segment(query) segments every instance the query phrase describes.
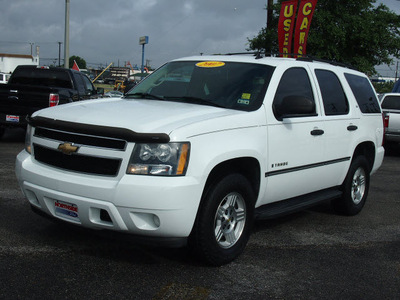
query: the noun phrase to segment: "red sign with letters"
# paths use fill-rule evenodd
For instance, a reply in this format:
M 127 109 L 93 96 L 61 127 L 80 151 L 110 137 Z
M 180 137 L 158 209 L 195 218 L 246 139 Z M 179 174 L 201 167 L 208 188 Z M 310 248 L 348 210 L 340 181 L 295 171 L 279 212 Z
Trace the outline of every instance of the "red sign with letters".
M 292 37 L 294 25 L 295 15 L 296 17 L 297 0 L 293 0 L 291 1 L 286 1 L 282 2 L 281 10 L 280 15 L 278 27 L 278 34 L 279 48 L 280 56 L 285 57 L 290 57 L 292 41 Z
M 294 53 L 301 57 L 301 56 L 306 54 L 306 48 L 308 33 L 310 28 L 312 17 L 318 0 L 302 0 L 300 3 L 297 18 L 295 31 L 294 44 Z

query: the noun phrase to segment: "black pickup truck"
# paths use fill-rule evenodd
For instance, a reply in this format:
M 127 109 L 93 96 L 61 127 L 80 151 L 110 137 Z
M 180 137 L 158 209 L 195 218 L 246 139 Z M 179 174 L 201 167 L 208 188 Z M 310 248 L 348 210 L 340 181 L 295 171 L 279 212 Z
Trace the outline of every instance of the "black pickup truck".
M 88 77 L 84 74 L 75 70 L 53 67 L 39 67 L 35 66 L 21 65 L 16 68 L 10 78 L 8 84 L 0 85 L 0 139 L 6 127 L 26 127 L 26 117 L 38 110 L 44 108 L 86 99 L 100 98 L 104 92 L 104 89 L 96 89 Z

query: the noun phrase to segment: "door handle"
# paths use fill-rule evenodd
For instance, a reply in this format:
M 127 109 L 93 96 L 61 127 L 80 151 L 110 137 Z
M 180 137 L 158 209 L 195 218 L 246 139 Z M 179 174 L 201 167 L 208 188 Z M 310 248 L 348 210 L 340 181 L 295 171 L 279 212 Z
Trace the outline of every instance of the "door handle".
M 358 129 L 359 128 L 355 125 L 349 125 L 347 128 L 348 131 L 354 131 Z
M 311 134 L 311 135 L 315 136 L 319 135 L 323 135 L 324 133 L 324 131 L 320 129 L 315 129 L 310 132 Z

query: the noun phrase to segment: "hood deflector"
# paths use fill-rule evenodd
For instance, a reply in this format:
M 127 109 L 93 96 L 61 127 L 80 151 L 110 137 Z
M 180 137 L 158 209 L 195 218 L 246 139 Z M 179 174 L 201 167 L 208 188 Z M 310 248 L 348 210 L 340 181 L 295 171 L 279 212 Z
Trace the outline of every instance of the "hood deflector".
M 165 133 L 138 133 L 128 129 L 124 128 L 116 127 L 102 126 L 87 124 L 71 122 L 53 119 L 42 117 L 32 117 L 28 116 L 27 121 L 31 126 L 36 127 L 40 127 L 49 128 L 62 131 L 72 132 L 76 133 L 97 136 L 106 137 L 124 140 L 128 142 L 143 143 L 166 143 L 170 141 L 169 135 Z

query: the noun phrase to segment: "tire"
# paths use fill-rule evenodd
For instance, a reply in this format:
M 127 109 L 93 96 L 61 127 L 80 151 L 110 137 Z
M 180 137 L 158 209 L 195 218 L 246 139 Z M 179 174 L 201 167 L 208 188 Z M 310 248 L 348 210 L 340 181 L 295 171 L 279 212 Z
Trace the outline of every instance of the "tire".
M 336 199 L 332 201 L 333 207 L 338 213 L 351 216 L 359 213 L 362 209 L 365 204 L 368 195 L 370 179 L 370 168 L 368 162 L 364 156 L 358 156 L 352 162 L 345 180 L 342 186 L 343 193 L 342 198 Z
M 5 128 L 1 128 L 0 126 L 0 139 L 1 139 L 5 132 Z
M 251 231 L 254 215 L 254 209 L 255 197 L 249 181 L 242 174 L 229 174 L 211 187 L 203 198 L 192 233 L 189 240 L 189 245 L 198 257 L 210 265 L 218 266 L 229 263 L 240 255 L 243 251 L 248 241 Z

